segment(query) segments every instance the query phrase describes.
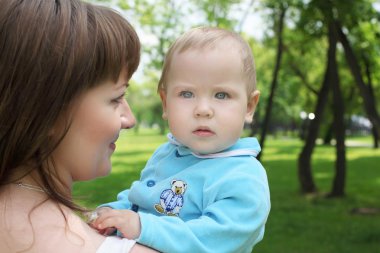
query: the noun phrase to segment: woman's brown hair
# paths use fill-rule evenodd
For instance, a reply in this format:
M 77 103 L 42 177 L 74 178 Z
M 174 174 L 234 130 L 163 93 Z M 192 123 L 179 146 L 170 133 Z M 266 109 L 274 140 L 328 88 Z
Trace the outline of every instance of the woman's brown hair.
M 58 141 L 52 141 L 49 134 L 57 120 L 80 94 L 106 80 L 112 79 L 116 82 L 122 68 L 126 68 L 129 78 L 136 71 L 140 57 L 140 42 L 134 29 L 122 16 L 109 8 L 96 6 L 77 0 L 0 0 L 0 156 L 0 186 L 16 181 L 15 172 L 21 168 L 30 168 L 21 172 L 23 176 L 36 170 L 42 182 L 41 186 L 47 190 L 50 198 L 73 209 L 78 209 L 67 194 L 58 190 L 55 169 L 48 161 L 49 156 L 62 139 L 70 124 L 70 119 L 65 124 L 64 131 Z

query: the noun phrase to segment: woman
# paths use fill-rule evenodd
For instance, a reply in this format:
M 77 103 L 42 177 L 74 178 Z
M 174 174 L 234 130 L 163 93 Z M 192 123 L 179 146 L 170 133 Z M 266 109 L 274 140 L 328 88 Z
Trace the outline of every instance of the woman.
M 118 14 L 107 8 L 96 6 L 76 0 L 0 0 L 0 180 L 0 252 L 151 252 L 154 251 L 129 240 L 113 237 L 105 238 L 96 232 L 80 219 L 76 213 L 84 211 L 72 201 L 71 189 L 73 181 L 87 180 L 108 174 L 111 168 L 110 157 L 115 149 L 115 143 L 121 129 L 134 127 L 135 119 L 124 97 L 129 80 L 139 64 L 140 44 L 136 33 L 129 23 Z

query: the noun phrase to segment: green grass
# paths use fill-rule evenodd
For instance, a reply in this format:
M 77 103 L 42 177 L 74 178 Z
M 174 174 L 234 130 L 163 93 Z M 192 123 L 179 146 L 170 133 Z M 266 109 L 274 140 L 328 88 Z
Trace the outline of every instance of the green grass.
M 331 188 L 334 169 L 335 151 L 334 147 L 317 146 L 313 158 L 313 175 L 320 194 L 312 196 L 303 196 L 299 194 L 299 187 L 297 176 L 296 160 L 302 144 L 299 140 L 279 138 L 267 140 L 262 162 L 267 171 L 271 193 L 272 208 L 266 228 L 264 240 L 255 247 L 254 252 L 263 253 L 374 253 L 380 252 L 380 213 L 372 215 L 360 215 L 350 213 L 353 208 L 361 207 L 380 208 L 380 150 L 375 150 L 366 146 L 347 147 L 347 161 L 346 197 L 341 199 L 327 199 L 323 197 Z M 104 202 L 113 201 L 119 191 L 129 187 L 133 181 L 139 178 L 140 171 L 156 147 L 166 140 L 165 136 L 160 136 L 150 131 L 143 132 L 139 135 L 135 135 L 130 131 L 122 134 L 117 144 L 117 151 L 113 157 L 113 167 L 111 175 L 106 177 L 87 182 L 82 182 L 74 184 L 74 196 L 81 196 L 79 201 L 82 205 L 92 208 Z M 371 138 L 354 138 L 355 143 L 372 144 Z

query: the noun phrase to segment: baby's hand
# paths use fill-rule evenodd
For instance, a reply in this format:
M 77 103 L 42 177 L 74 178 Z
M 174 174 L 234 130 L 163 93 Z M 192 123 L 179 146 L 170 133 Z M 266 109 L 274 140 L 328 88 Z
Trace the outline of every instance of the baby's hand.
M 95 222 L 101 214 L 102 213 L 112 210 L 112 208 L 108 207 L 102 207 L 98 208 L 94 211 L 87 214 L 88 219 L 87 223 L 93 228 L 97 230 L 100 234 L 108 236 L 113 234 L 116 232 L 116 228 L 115 227 L 111 227 L 103 229 L 98 229 L 94 224 Z
M 99 212 L 97 212 L 98 216 L 92 224 L 93 227 L 99 231 L 101 231 L 104 233 L 108 233 L 111 228 L 114 233 L 115 229 L 119 230 L 125 238 L 130 239 L 137 239 L 140 235 L 141 228 L 139 215 L 137 213 L 130 210 L 118 210 L 107 208 L 107 210 L 102 210 Z

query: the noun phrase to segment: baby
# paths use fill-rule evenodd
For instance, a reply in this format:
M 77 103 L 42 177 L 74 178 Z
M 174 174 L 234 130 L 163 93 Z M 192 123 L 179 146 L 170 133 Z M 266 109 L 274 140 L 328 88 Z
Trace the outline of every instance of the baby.
M 163 118 L 167 119 L 171 133 L 168 137 L 169 141 L 158 148 L 142 170 L 140 180 L 133 183 L 132 187 L 119 193 L 117 201 L 102 205 L 99 216 L 92 225 L 102 232 L 109 233 L 116 229 L 125 237 L 164 252 L 251 252 L 254 245 L 263 239 L 265 225 L 270 211 L 270 197 L 266 172 L 256 157 L 261 150 L 256 138 L 241 138 L 245 123 L 251 123 L 260 94 L 256 87 L 256 76 L 252 53 L 250 47 L 238 34 L 223 29 L 202 27 L 193 29 L 179 37 L 171 47 L 165 59 L 162 76 L 159 82 L 158 91 L 162 100 Z

